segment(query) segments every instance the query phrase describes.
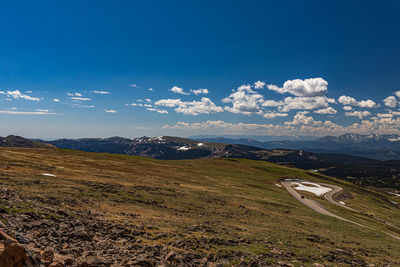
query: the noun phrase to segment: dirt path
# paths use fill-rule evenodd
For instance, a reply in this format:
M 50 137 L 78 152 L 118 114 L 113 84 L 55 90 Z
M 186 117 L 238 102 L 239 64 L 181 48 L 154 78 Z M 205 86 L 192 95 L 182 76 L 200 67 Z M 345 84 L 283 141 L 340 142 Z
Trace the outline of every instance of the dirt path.
M 332 213 L 327 210 L 324 206 L 317 202 L 307 198 L 303 197 L 292 187 L 292 181 L 281 181 L 281 183 L 288 192 L 299 201 L 310 208 L 319 213 L 347 222 L 354 224 L 361 227 L 369 229 L 369 230 L 378 231 L 378 230 L 347 219 Z M 341 187 L 329 184 L 322 183 L 318 183 L 319 185 L 327 187 L 332 188 L 332 190 L 324 194 L 325 199 L 334 204 L 350 210 L 356 212 L 360 212 L 337 202 L 333 199 L 333 195 L 343 190 Z M 400 240 L 400 237 L 386 232 L 382 232 L 396 239 Z

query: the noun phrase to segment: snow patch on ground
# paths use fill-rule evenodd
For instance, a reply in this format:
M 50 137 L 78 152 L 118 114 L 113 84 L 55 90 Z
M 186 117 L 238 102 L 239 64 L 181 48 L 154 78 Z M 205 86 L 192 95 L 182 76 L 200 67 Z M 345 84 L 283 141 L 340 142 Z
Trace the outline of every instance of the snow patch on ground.
M 47 173 L 43 173 L 42 175 L 45 176 L 54 177 L 58 177 L 56 175 Z
M 204 145 L 204 143 L 198 143 L 198 144 L 196 145 L 200 147 Z
M 190 149 L 190 147 L 184 146 L 180 147 L 176 150 L 181 151 L 186 151 Z
M 280 184 L 275 184 L 276 186 L 281 187 L 283 186 Z
M 346 203 L 342 201 L 339 201 L 340 204 L 345 205 L 346 205 Z
M 293 185 L 295 185 L 297 186 L 293 188 L 296 190 L 305 191 L 313 193 L 318 196 L 321 196 L 328 192 L 332 190 L 332 188 L 324 187 L 318 184 L 309 182 L 292 182 Z
M 394 193 L 390 193 L 391 195 L 398 196 L 400 197 L 400 194 Z

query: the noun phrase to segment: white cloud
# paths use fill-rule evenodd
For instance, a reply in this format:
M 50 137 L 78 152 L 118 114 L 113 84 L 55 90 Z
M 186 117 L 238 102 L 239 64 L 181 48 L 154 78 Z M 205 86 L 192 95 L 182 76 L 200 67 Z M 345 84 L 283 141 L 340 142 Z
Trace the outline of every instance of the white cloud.
M 263 89 L 266 84 L 265 82 L 261 81 L 256 81 L 254 84 L 254 88 L 257 89 Z
M 144 104 L 144 107 L 152 107 L 152 105 L 150 104 Z
M 181 105 L 183 102 L 179 99 L 163 99 L 156 101 L 155 104 L 156 105 L 164 106 L 169 107 L 175 107 Z
M 148 98 L 146 98 L 145 101 L 148 102 L 152 102 L 152 100 Z
M 360 118 L 358 119 L 363 119 L 363 117 L 366 117 L 371 115 L 371 113 L 367 111 L 354 111 L 352 112 L 345 112 L 345 116 L 347 117 L 352 116 Z
M 343 109 L 347 111 L 353 110 L 354 109 L 350 106 L 343 106 Z
M 111 94 L 111 92 L 105 91 L 99 91 L 95 90 L 97 91 L 91 91 L 92 93 L 99 94 Z
M 201 130 L 216 129 L 226 130 L 227 132 L 246 131 L 260 129 L 273 129 L 275 125 L 267 124 L 261 124 L 239 123 L 230 123 L 219 120 L 220 121 L 214 121 L 208 120 L 208 121 L 196 123 L 178 122 L 174 125 L 165 125 L 161 128 L 166 129 L 175 129 L 195 131 Z
M 266 87 L 269 89 L 275 91 L 282 94 L 285 93 L 289 93 L 296 96 L 303 97 L 321 96 L 327 93 L 328 82 L 321 78 L 309 78 L 311 79 L 300 80 L 302 79 L 289 80 L 284 83 L 282 88 L 271 84 Z
M 184 91 L 182 88 L 175 86 L 171 88 L 170 91 L 171 91 L 178 94 L 185 95 L 189 95 L 189 93 L 185 92 Z
M 65 93 L 69 96 L 76 96 L 80 97 L 83 95 L 80 93 L 76 92 L 74 93 Z
M 234 113 L 243 114 L 247 114 L 247 115 L 260 112 L 260 106 L 264 101 L 263 96 L 257 93 L 252 90 L 250 85 L 243 85 L 239 87 L 238 86 L 237 90 L 232 93 L 227 97 L 222 100 L 223 103 L 232 103 L 232 108 L 227 106 L 223 108 L 228 111 Z
M 76 97 L 70 97 L 70 99 L 77 101 L 89 101 L 93 99 L 90 98 Z
M 53 102 L 60 102 L 60 100 L 56 98 L 55 99 L 54 97 Z
M 390 97 L 385 98 L 383 101 L 385 105 L 391 108 L 395 108 L 397 105 L 397 101 L 396 97 L 392 96 L 388 96 Z
M 49 110 L 47 109 L 36 109 L 36 111 L 41 112 L 49 113 Z
M 341 96 L 340 96 L 338 100 L 340 104 L 352 106 L 357 106 L 363 108 L 374 108 L 377 106 L 375 102 L 371 100 L 367 100 L 357 101 L 355 98 L 343 95 Z
M 168 114 L 168 111 L 166 110 L 161 110 L 154 108 L 146 108 L 146 110 L 153 111 L 154 111 L 161 114 Z
M 153 88 L 148 88 L 148 91 L 154 91 Z
M 109 113 L 117 113 L 117 111 L 115 110 L 110 110 L 104 109 L 104 112 Z
M 290 121 L 285 122 L 285 125 L 309 125 L 314 123 L 314 121 L 313 117 L 304 115 L 304 114 L 299 113 L 294 116 L 293 121 L 289 122 Z
M 175 109 L 176 112 L 181 113 L 188 115 L 194 115 L 205 114 L 223 112 L 223 109 L 220 107 L 215 105 L 209 98 L 203 97 L 202 96 L 201 101 L 183 102 L 180 106 Z
M 329 103 L 333 103 L 337 102 L 334 99 L 325 97 L 326 96 L 316 96 L 314 97 L 286 97 L 281 107 L 279 107 L 279 110 L 283 112 L 287 112 L 291 110 L 302 109 L 307 110 L 320 109 L 324 109 L 329 107 Z
M 400 98 L 400 91 L 398 91 L 394 93 L 396 96 Z
M 35 97 L 32 97 L 28 95 L 23 94 L 18 90 L 14 90 L 16 91 L 9 91 L 3 92 L 5 91 L 0 91 L 0 95 L 1 94 L 7 95 L 6 96 L 17 100 L 19 99 L 23 99 L 33 101 L 40 101 L 40 99 Z
M 276 107 L 281 106 L 283 105 L 283 101 L 267 100 L 263 102 L 262 105 L 264 107 Z
M 191 88 L 190 92 L 196 95 L 203 94 L 209 94 L 209 93 L 208 89 L 203 88 L 199 88 L 201 89 L 193 90 Z
M 223 112 L 223 109 L 220 107 L 215 105 L 209 98 L 203 97 L 202 96 L 201 101 L 189 101 L 185 102 L 180 100 L 181 99 L 162 99 L 155 102 L 155 105 L 159 106 L 172 107 L 176 107 L 175 110 L 178 113 L 182 113 L 188 115 L 192 115 L 207 114 L 212 113 Z
M 313 112 L 320 114 L 336 114 L 337 112 L 334 108 L 330 107 L 323 109 L 321 109 Z
M 128 85 L 130 86 L 128 87 L 139 88 L 139 86 L 137 84 L 133 83 L 132 83 Z
M 278 117 L 285 117 L 289 115 L 286 113 L 271 112 L 267 112 L 263 114 L 263 117 L 267 119 L 272 119 Z
M 129 105 L 133 106 L 137 106 L 137 104 L 136 103 L 132 103 Z

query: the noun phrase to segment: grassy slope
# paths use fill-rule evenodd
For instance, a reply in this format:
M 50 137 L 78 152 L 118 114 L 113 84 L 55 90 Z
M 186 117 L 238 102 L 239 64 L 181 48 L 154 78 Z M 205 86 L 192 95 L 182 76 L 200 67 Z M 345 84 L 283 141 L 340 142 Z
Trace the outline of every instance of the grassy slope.
M 311 263 L 315 262 L 328 263 L 325 256 L 337 249 L 354 252 L 349 257 L 359 257 L 369 263 L 383 264 L 388 260 L 400 263 L 400 242 L 380 232 L 365 229 L 318 214 L 296 201 L 283 189 L 275 185 L 279 178 L 300 177 L 313 181 L 322 181 L 339 185 L 352 192 L 354 197 L 347 201 L 350 207 L 373 214 L 400 227 L 400 210 L 382 199 L 383 195 L 360 188 L 349 183 L 330 178 L 328 180 L 310 175 L 305 171 L 257 161 L 230 159 L 209 159 L 178 161 L 161 161 L 131 156 L 89 153 L 69 150 L 41 149 L 0 148 L 0 181 L 3 185 L 17 190 L 21 194 L 57 199 L 67 209 L 89 209 L 104 211 L 110 219 L 124 223 L 124 220 L 133 220 L 136 224 L 152 225 L 154 234 L 162 232 L 176 232 L 179 239 L 199 239 L 203 235 L 227 240 L 245 238 L 251 240 L 250 244 L 230 245 L 213 245 L 197 248 L 197 250 L 213 250 L 221 253 L 225 250 L 240 250 L 252 253 L 269 253 L 272 249 L 291 254 L 300 262 Z M 331 205 L 323 200 L 318 200 L 337 214 L 386 232 L 391 231 L 382 224 L 364 215 L 356 214 Z M 149 243 L 167 244 L 175 239 L 170 236 L 155 241 L 150 238 L 142 241 Z M 45 177 L 42 173 L 52 173 L 58 177 Z M 190 230 L 195 225 L 200 225 L 201 230 Z M 140 215 L 132 218 L 130 214 Z

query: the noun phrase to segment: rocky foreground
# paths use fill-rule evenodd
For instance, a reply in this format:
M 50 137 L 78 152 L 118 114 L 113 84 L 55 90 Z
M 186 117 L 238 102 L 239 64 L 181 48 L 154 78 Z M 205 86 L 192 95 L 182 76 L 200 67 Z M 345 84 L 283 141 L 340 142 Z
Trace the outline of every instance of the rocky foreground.
M 294 254 L 285 253 L 277 248 L 271 243 L 269 252 L 256 256 L 238 252 L 205 253 L 200 251 L 215 244 L 240 245 L 263 241 L 261 240 L 231 240 L 209 239 L 204 236 L 192 242 L 184 241 L 178 238 L 183 234 L 178 233 L 156 232 L 153 226 L 136 225 L 128 223 L 114 222 L 105 218 L 105 214 L 89 211 L 68 211 L 57 208 L 57 200 L 22 197 L 8 189 L 2 187 L 0 194 L 3 203 L 7 203 L 5 208 L 0 208 L 0 266 L 49 266 L 53 267 L 72 266 L 217 266 L 235 265 L 240 266 L 294 266 L 284 260 L 293 258 Z M 344 251 L 339 249 L 326 255 L 325 259 L 355 266 L 368 266 L 364 261 L 354 259 L 351 251 Z M 177 241 L 162 245 L 155 244 L 151 245 L 145 244 L 144 240 L 157 240 L 170 235 L 178 237 Z M 212 231 L 208 225 L 196 225 L 187 231 Z M 316 262 L 312 266 L 324 266 Z M 314 242 L 322 242 L 320 239 Z

